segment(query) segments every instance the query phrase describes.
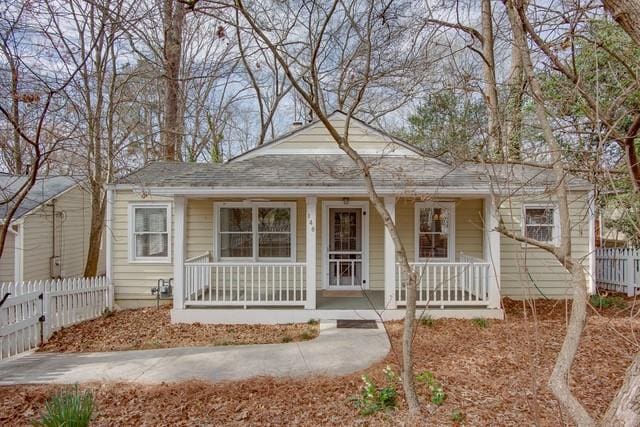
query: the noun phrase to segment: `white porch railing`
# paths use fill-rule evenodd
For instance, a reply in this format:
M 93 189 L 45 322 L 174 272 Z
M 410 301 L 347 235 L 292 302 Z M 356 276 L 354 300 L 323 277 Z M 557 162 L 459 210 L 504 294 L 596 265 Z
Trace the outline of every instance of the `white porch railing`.
M 461 256 L 461 262 L 439 262 L 411 263 L 412 268 L 418 273 L 417 294 L 417 304 L 425 306 L 439 306 L 443 308 L 447 306 L 487 306 L 489 302 L 489 263 L 470 257 Z M 398 264 L 397 269 L 396 292 L 396 300 L 399 305 L 405 305 L 407 296 L 406 287 L 408 278 Z
M 597 287 L 617 292 L 625 293 L 629 296 L 635 296 L 640 290 L 640 249 L 608 248 L 601 248 L 595 250 L 596 267 L 595 265 L 596 283 Z
M 204 262 L 197 260 L 192 262 L 185 262 L 184 289 L 185 305 L 196 306 L 241 306 L 245 308 L 249 306 L 303 306 L 306 301 L 306 263 L 248 263 Z

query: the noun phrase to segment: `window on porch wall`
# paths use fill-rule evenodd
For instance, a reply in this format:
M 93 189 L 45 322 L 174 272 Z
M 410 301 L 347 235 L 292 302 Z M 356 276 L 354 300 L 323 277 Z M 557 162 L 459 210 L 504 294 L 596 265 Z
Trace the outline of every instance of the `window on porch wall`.
M 219 230 L 220 258 L 258 259 L 289 259 L 292 255 L 292 209 L 288 207 L 274 206 L 250 206 L 246 207 L 221 207 L 219 211 Z
M 453 220 L 452 209 L 447 207 L 439 206 L 428 206 L 426 207 L 418 207 L 418 255 L 419 259 L 448 259 L 450 255 L 451 225 Z

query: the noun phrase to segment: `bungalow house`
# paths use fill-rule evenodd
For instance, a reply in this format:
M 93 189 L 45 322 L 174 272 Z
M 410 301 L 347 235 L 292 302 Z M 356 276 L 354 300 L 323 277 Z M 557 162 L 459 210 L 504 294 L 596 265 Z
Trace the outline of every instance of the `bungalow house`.
M 393 240 L 368 198 L 363 179 L 351 160 L 338 148 L 321 122 L 313 122 L 221 164 L 159 162 L 150 164 L 108 186 L 107 272 L 115 287 L 115 301 L 120 307 L 153 304 L 150 289 L 162 278 L 173 278 L 173 322 L 266 323 L 302 321 L 314 318 L 376 318 L 381 313 L 387 319 L 403 317 L 406 301 L 405 278 L 397 263 Z M 378 193 L 393 218 L 413 268 L 419 270 L 418 305 L 435 317 L 502 317 L 501 297 L 565 297 L 570 295 L 569 279 L 563 268 L 547 253 L 500 235 L 495 229 L 499 220 L 515 231 L 548 242 L 559 237 L 558 210 L 551 193 L 555 179 L 550 169 L 508 165 L 456 166 L 423 155 L 416 148 L 354 118 L 349 127 L 350 144 L 365 158 Z M 593 217 L 590 211 L 589 182 L 570 176 L 573 255 L 582 259 L 586 269 L 592 269 Z M 345 128 L 345 114 L 336 111 L 329 118 L 336 127 Z
M 0 283 L 27 281 L 79 276 L 83 274 L 88 248 L 88 239 L 91 217 L 91 196 L 78 180 L 68 176 L 51 176 L 39 178 L 13 216 L 0 262 Z M 0 174 L 0 202 L 9 199 L 23 184 L 28 177 L 4 174 Z M 0 221 L 4 221 L 7 214 L 7 203 L 0 203 Z

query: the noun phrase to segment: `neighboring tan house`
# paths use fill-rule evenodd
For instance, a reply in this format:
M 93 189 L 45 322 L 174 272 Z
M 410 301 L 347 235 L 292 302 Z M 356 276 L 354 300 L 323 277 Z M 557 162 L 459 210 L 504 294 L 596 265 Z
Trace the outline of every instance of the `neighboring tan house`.
M 0 282 L 14 282 L 78 276 L 83 274 L 87 254 L 91 215 L 91 196 L 75 178 L 63 176 L 39 178 L 13 216 L 0 262 Z M 6 200 L 14 194 L 28 177 L 0 174 L 0 200 Z M 4 221 L 7 211 L 7 204 L 0 204 L 0 221 Z M 104 261 L 99 270 L 104 268 Z
M 379 215 L 368 199 L 364 181 L 352 161 L 339 149 L 321 123 L 313 122 L 222 164 L 154 162 L 109 186 L 107 224 L 107 274 L 114 282 L 116 303 L 122 307 L 153 304 L 151 290 L 159 279 L 173 278 L 173 322 L 268 323 L 303 321 L 313 318 L 377 318 L 380 312 L 387 319 L 404 317 L 405 278 L 397 264 L 394 244 Z M 416 148 L 353 118 L 349 130 L 350 143 L 367 161 L 377 191 L 393 219 L 412 265 L 420 272 L 417 303 L 433 316 L 470 317 L 502 317 L 501 298 L 545 297 L 558 298 L 571 296 L 568 273 L 548 253 L 500 235 L 495 229 L 499 219 L 510 229 L 551 243 L 559 237 L 558 207 L 550 194 L 556 180 L 550 169 L 503 165 L 457 167 L 422 155 Z M 590 184 L 569 176 L 573 255 L 583 260 L 586 270 L 592 271 L 593 216 L 590 210 Z M 336 111 L 329 118 L 339 129 L 344 129 L 345 115 Z

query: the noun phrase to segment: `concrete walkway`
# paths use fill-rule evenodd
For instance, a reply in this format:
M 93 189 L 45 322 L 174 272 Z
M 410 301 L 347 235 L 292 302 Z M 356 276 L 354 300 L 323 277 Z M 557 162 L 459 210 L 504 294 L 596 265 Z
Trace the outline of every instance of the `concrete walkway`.
M 385 333 L 381 326 L 377 329 L 337 329 L 334 322 L 322 322 L 319 337 L 313 340 L 295 343 L 255 345 L 181 348 L 131 351 L 88 353 L 28 353 L 0 362 L 0 384 L 81 383 L 94 381 L 103 382 L 136 382 L 148 384 L 196 379 L 215 381 L 244 379 L 258 376 L 299 377 L 311 375 L 343 375 L 363 369 L 385 357 L 390 347 Z

